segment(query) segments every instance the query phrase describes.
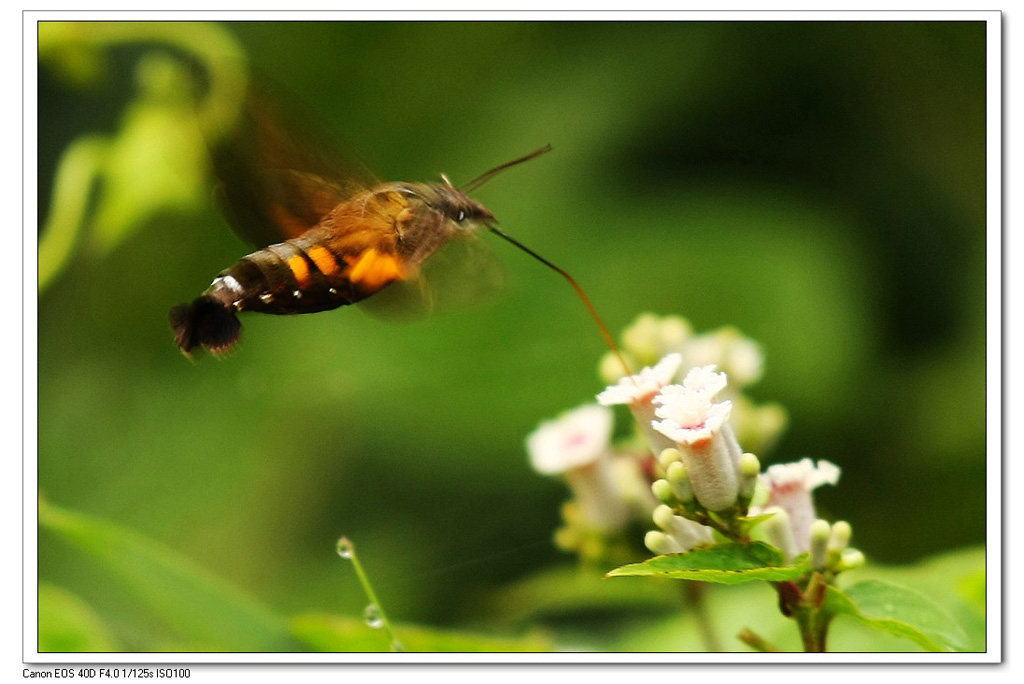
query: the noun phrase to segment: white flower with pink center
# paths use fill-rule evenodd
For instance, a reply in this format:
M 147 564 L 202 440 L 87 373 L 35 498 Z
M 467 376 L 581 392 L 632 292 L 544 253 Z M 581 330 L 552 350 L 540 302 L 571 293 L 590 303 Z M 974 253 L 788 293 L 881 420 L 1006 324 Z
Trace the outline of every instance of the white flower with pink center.
M 597 399 L 600 404 L 605 406 L 621 404 L 649 403 L 660 390 L 670 383 L 682 364 L 681 354 L 668 354 L 653 367 L 645 367 L 637 374 L 620 379 L 616 384 L 610 386 L 598 395 Z
M 585 405 L 562 414 L 559 418 L 542 423 L 527 439 L 526 443 L 532 466 L 542 474 L 564 476 L 572 491 L 584 518 L 590 526 L 602 529 L 615 529 L 624 524 L 629 516 L 629 506 L 622 497 L 609 447 L 613 424 L 613 412 L 605 406 Z
M 653 367 L 645 367 L 637 374 L 623 378 L 596 396 L 598 401 L 603 406 L 624 404 L 629 406 L 636 420 L 646 435 L 654 454 L 658 454 L 666 448 L 674 446 L 671 441 L 652 429 L 651 423 L 656 414 L 652 402 L 654 398 L 675 376 L 683 362 L 680 354 L 668 354 Z
M 732 405 L 731 401 L 714 402 L 714 396 L 726 387 L 725 373 L 715 373 L 713 366 L 692 369 L 683 384 L 666 386 L 652 401 L 657 407 L 654 414 L 662 420 L 651 421 L 653 428 L 677 444 L 693 484 L 694 494 L 701 504 L 712 511 L 723 511 L 733 506 L 737 500 L 739 487 L 738 468 L 741 451 L 728 423 Z
M 655 415 L 663 420 L 653 422 L 654 428 L 680 445 L 693 446 L 709 441 L 719 432 L 730 416 L 732 405 L 731 401 L 713 402 L 711 396 L 702 391 L 698 391 L 679 385 L 672 385 L 667 387 L 654 399 L 654 403 L 660 405 L 655 410 Z
M 527 439 L 527 449 L 534 469 L 545 475 L 560 474 L 572 469 L 587 466 L 605 454 L 609 445 L 613 424 L 613 411 L 601 406 L 585 405 L 564 413 L 557 419 L 543 422 Z
M 811 526 L 816 519 L 812 495 L 813 490 L 825 484 L 836 485 L 841 471 L 836 465 L 824 460 L 819 460 L 816 465 L 810 458 L 805 458 L 798 462 L 786 464 L 778 464 L 768 467 L 761 477 L 763 483 L 768 491 L 768 498 L 762 508 L 777 507 L 783 509 L 788 515 L 793 535 L 796 552 L 801 553 L 809 550 L 811 543 Z

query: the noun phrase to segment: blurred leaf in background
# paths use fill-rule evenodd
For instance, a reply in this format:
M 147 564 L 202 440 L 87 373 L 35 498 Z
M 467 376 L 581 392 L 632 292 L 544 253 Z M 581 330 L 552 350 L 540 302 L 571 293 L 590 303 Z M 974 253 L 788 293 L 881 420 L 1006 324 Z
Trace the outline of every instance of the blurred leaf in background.
M 67 22 L 41 22 L 39 26 L 39 60 L 71 85 L 86 89 L 112 75 L 106 51 L 137 43 L 153 44 L 132 67 L 135 90 L 113 136 L 85 135 L 74 140 L 60 156 L 47 222 L 41 229 L 39 255 L 39 287 L 42 292 L 66 266 L 81 234 L 91 227 L 91 250 L 104 255 L 125 239 L 130 231 L 144 227 L 156 214 L 191 210 L 202 203 L 208 186 L 204 134 L 212 141 L 233 124 L 245 85 L 239 45 L 217 26 L 170 23 L 99 22 L 91 24 Z M 199 106 L 187 63 L 168 54 L 169 50 L 185 50 L 194 60 L 206 60 L 209 91 Z M 99 186 L 91 203 L 94 186 Z
M 349 153 L 387 180 L 434 180 L 444 171 L 457 183 L 549 142 L 555 152 L 495 180 L 477 193 L 507 231 L 575 275 L 612 329 L 621 330 L 643 311 L 684 315 L 699 331 L 734 325 L 758 342 L 766 357 L 764 380 L 749 390 L 753 399 L 780 403 L 790 415 L 788 432 L 772 453 L 779 461 L 823 457 L 843 467 L 843 487 L 822 494 L 820 508 L 852 522 L 869 560 L 891 566 L 985 541 L 985 25 L 980 22 L 736 22 L 434 22 L 41 24 L 39 79 L 40 298 L 39 303 L 39 484 L 51 502 L 122 525 L 179 552 L 277 615 L 360 616 L 364 604 L 354 578 L 339 576 L 333 541 L 343 533 L 359 539 L 366 566 L 394 621 L 491 631 L 506 622 L 489 608 L 520 594 L 536 614 L 564 602 L 564 586 L 540 580 L 569 562 L 550 543 L 564 491 L 529 470 L 522 440 L 542 420 L 603 390 L 595 369 L 604 347 L 585 310 L 563 281 L 505 245 L 492 245 L 506 271 L 506 290 L 483 305 L 406 325 L 388 325 L 351 309 L 298 317 L 247 317 L 245 343 L 231 359 L 190 364 L 179 355 L 167 324 L 167 309 L 198 294 L 218 272 L 249 251 L 211 207 L 198 133 L 230 125 L 248 61 L 352 144 Z M 79 644 L 123 645 L 122 632 L 154 629 L 100 569 L 80 566 L 72 548 L 44 535 L 39 544 L 39 580 L 70 594 L 46 599 L 74 603 Z M 616 601 L 597 612 L 569 612 L 556 622 L 563 646 L 639 650 L 659 642 L 651 630 L 621 630 L 651 598 L 612 587 Z M 207 76 L 193 128 L 183 76 L 198 66 Z M 300 625 L 325 638 L 330 630 L 311 618 Z

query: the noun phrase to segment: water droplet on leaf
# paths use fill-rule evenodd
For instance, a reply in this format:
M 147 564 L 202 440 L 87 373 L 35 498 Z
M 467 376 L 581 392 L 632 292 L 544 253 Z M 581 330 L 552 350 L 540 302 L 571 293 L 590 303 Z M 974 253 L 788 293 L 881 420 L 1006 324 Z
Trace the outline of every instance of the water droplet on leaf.
M 369 604 L 364 611 L 364 620 L 369 627 L 376 629 L 383 627 L 384 621 L 379 608 L 374 604 Z
M 339 556 L 344 559 L 349 560 L 352 558 L 352 550 L 351 545 L 345 536 L 337 541 L 336 550 Z

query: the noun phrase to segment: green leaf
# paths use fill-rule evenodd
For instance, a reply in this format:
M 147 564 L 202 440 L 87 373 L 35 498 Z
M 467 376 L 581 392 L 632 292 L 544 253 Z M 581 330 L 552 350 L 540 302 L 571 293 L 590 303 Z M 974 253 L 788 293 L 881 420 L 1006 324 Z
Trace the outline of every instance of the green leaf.
M 857 583 L 844 591 L 831 586 L 827 590 L 826 601 L 823 609 L 835 615 L 849 615 L 872 629 L 885 632 L 911 640 L 929 651 L 964 651 L 968 638 L 958 624 L 941 608 L 926 597 L 909 589 L 875 580 Z
M 791 618 L 784 617 L 778 609 L 778 596 L 773 586 L 764 582 L 751 582 L 738 585 L 704 585 L 704 612 L 709 617 L 713 632 L 717 637 L 717 648 L 724 652 L 750 653 L 750 647 L 736 637 L 745 628 L 750 628 L 783 651 L 803 651 L 799 633 Z M 662 616 L 655 613 L 630 623 L 621 632 L 617 641 L 609 643 L 603 650 L 632 652 L 708 652 L 709 646 L 706 635 L 707 623 L 703 624 L 690 606 L 681 605 L 677 598 L 674 613 Z M 621 582 L 625 584 L 673 585 L 679 594 L 680 582 Z
M 599 612 L 623 615 L 641 614 L 648 618 L 660 612 L 675 614 L 678 610 L 679 593 L 677 584 L 651 582 L 606 582 L 600 570 L 572 565 L 547 569 L 496 592 L 485 610 L 494 614 L 496 620 L 506 623 L 520 624 L 573 615 L 579 616 Z
M 57 172 L 46 225 L 42 228 L 38 251 L 39 274 L 38 285 L 40 292 L 46 289 L 70 262 L 85 227 L 85 219 L 96 180 L 101 174 L 109 151 L 109 143 L 98 135 L 78 137 L 62 154 L 58 163 Z
M 740 524 L 740 531 L 745 534 L 749 533 L 753 528 L 776 514 L 773 512 L 749 516 L 744 516 L 737 518 L 737 519 Z
M 967 588 L 961 580 L 969 576 L 976 582 L 983 581 L 985 566 L 985 547 L 970 547 L 946 552 L 910 565 L 898 566 L 885 566 L 870 564 L 840 576 L 851 585 L 862 581 L 877 580 L 911 588 L 928 597 L 948 613 L 969 637 L 968 650 L 972 652 L 984 652 L 986 647 L 986 626 L 984 605 L 968 599 L 962 592 Z M 845 635 L 850 635 L 849 649 L 858 650 L 858 644 L 865 639 L 885 639 L 900 648 L 908 647 L 903 640 L 889 637 L 879 632 L 864 630 L 857 621 L 842 621 L 830 629 L 829 645 L 844 643 Z M 974 589 L 976 593 L 979 587 L 976 583 Z
M 982 567 L 962 577 L 956 584 L 956 594 L 962 598 L 974 607 L 983 612 L 986 608 L 985 604 L 986 594 L 986 569 Z
M 59 508 L 41 500 L 39 506 L 39 523 L 41 528 L 51 531 L 86 554 L 109 572 L 112 580 L 120 585 L 193 648 L 229 651 L 295 651 L 298 645 L 291 636 L 285 621 L 231 585 L 205 571 L 177 552 L 137 533 L 110 522 Z
M 727 543 L 692 550 L 686 553 L 658 556 L 639 563 L 627 565 L 610 571 L 605 577 L 624 576 L 653 576 L 728 584 L 735 584 L 757 580 L 778 581 L 798 578 L 809 570 L 806 562 L 792 566 L 785 566 L 781 552 L 771 545 L 761 542 L 754 542 L 749 544 Z
M 117 650 L 116 641 L 98 614 L 82 599 L 66 589 L 45 583 L 40 583 L 38 590 L 38 647 L 40 652 L 53 653 L 86 652 L 112 652 Z
M 361 652 L 390 651 L 389 639 L 382 631 L 370 628 L 364 620 L 348 617 L 319 614 L 304 614 L 291 619 L 292 632 L 298 639 L 316 651 L 325 652 Z M 537 637 L 515 638 L 506 638 L 406 625 L 393 625 L 396 638 L 400 641 L 405 651 L 414 652 L 547 652 L 552 650 L 551 644 L 545 639 Z
M 206 194 L 205 143 L 196 125 L 192 106 L 186 103 L 172 103 L 143 98 L 132 103 L 127 112 L 121 129 L 110 141 L 102 170 L 102 189 L 97 199 L 92 238 L 100 252 L 107 253 L 161 212 L 193 210 L 201 204 Z

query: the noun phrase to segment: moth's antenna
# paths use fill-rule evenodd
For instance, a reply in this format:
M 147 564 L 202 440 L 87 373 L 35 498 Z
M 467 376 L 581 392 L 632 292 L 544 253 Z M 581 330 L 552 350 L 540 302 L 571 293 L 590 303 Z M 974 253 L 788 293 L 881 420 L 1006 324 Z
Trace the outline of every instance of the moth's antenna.
M 598 327 L 608 346 L 616 356 L 624 369 L 626 376 L 631 376 L 632 372 L 624 357 L 585 292 L 575 279 L 564 270 L 541 256 L 492 224 L 487 225 L 491 231 L 514 245 L 564 277 L 574 289 L 588 310 Z M 529 159 L 550 149 L 550 145 L 522 159 L 509 163 L 505 167 L 515 163 Z M 489 172 L 484 176 L 493 175 L 493 171 Z M 495 171 L 500 170 L 504 167 L 498 167 Z
M 460 190 L 468 194 L 482 185 L 500 172 L 519 164 L 533 159 L 552 150 L 551 144 L 549 144 L 524 156 L 491 169 L 463 185 Z

